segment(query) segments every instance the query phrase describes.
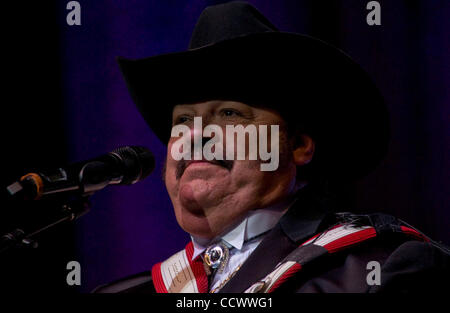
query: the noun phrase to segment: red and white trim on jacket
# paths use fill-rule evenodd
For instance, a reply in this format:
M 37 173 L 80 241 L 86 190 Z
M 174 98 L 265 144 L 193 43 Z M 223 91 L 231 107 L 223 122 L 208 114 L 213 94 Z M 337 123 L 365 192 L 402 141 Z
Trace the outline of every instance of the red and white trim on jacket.
M 374 227 L 370 226 L 355 227 L 350 225 L 337 225 L 331 229 L 316 235 L 299 246 L 299 248 L 309 245 L 316 245 L 325 248 L 328 255 L 356 245 L 362 242 L 370 239 L 376 237 L 376 231 Z M 257 282 L 247 289 L 244 293 L 270 293 L 274 291 L 295 274 L 301 270 L 305 263 L 288 260 L 277 265 L 274 270 L 261 280 Z M 426 237 L 409 227 L 401 226 L 401 230 L 404 234 L 412 237 L 417 240 L 428 241 Z M 306 263 L 312 262 L 310 258 Z
M 155 288 L 158 293 L 206 293 L 208 290 L 208 280 L 204 268 L 202 259 L 199 257 L 192 261 L 193 252 L 194 250 L 192 242 L 189 242 L 184 249 L 163 262 L 155 264 L 152 269 L 152 277 Z
M 192 242 L 189 242 L 183 250 L 175 254 L 165 261 L 154 265 L 152 269 L 152 277 L 155 288 L 158 293 L 204 293 L 208 292 L 208 279 L 200 256 L 193 260 L 192 259 L 194 249 Z M 300 245 L 298 249 L 310 245 L 314 245 L 325 248 L 324 253 L 331 254 L 356 245 L 377 236 L 374 226 L 365 226 L 357 227 L 347 224 L 345 225 L 338 225 L 330 229 L 316 235 Z M 247 293 L 269 293 L 274 291 L 291 277 L 301 270 L 304 265 L 314 260 L 315 256 L 304 261 L 295 261 L 289 260 L 282 262 L 276 266 L 274 270 L 265 277 L 254 284 L 245 291 Z M 426 237 L 409 227 L 401 226 L 402 233 L 420 241 L 429 241 Z

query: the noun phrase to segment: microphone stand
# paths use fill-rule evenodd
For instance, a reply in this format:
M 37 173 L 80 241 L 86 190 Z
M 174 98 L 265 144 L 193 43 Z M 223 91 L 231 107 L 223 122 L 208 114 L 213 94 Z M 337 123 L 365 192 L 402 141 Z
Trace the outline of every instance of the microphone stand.
M 61 216 L 55 219 L 43 226 L 37 229 L 27 233 L 26 231 L 21 228 L 17 228 L 12 231 L 7 233 L 0 237 L 0 254 L 5 252 L 15 247 L 25 247 L 36 248 L 38 247 L 38 243 L 34 237 L 40 233 L 64 222 L 70 222 L 80 217 L 88 212 L 90 208 L 88 196 L 80 196 L 73 199 L 64 201 L 66 202 L 58 205 L 57 210 Z

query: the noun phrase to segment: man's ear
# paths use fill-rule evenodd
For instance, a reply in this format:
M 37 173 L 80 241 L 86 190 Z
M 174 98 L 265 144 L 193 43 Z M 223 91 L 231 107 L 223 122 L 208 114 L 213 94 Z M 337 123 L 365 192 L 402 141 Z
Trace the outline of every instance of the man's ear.
M 315 143 L 313 139 L 309 136 L 307 135 L 298 135 L 296 139 L 296 143 L 293 150 L 293 157 L 294 163 L 298 166 L 300 166 L 308 164 L 312 159 L 314 154 L 315 148 Z

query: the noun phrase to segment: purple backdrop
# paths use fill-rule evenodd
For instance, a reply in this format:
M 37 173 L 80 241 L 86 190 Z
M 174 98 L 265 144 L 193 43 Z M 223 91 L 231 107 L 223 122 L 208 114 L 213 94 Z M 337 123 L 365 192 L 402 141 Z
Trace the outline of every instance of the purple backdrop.
M 203 8 L 219 1 L 137 1 L 79 1 L 82 9 L 82 26 L 67 26 L 65 19 L 65 1 L 61 1 L 57 10 L 60 14 L 61 58 L 64 108 L 70 161 L 86 159 L 106 152 L 123 145 L 145 145 L 155 153 L 157 168 L 146 180 L 130 187 L 111 187 L 92 197 L 92 211 L 77 222 L 77 255 L 83 269 L 83 291 L 89 291 L 97 285 L 131 274 L 150 269 L 152 265 L 182 248 L 189 238 L 177 225 L 167 193 L 161 180 L 161 170 L 167 149 L 152 133 L 135 108 L 129 96 L 115 60 L 116 56 L 136 58 L 183 50 L 187 47 L 195 22 Z M 361 182 L 356 191 L 357 207 L 386 211 L 402 217 L 433 236 L 449 242 L 448 223 L 449 183 L 449 92 L 450 78 L 448 1 L 380 1 L 382 9 L 382 26 L 369 27 L 366 23 L 366 1 L 328 1 L 320 6 L 318 1 L 273 1 L 255 0 L 251 2 L 282 30 L 304 33 L 322 38 L 341 48 L 353 57 L 370 73 L 386 98 L 392 114 L 393 138 L 389 155 L 385 163 L 375 172 Z M 153 114 L 159 114 L 156 105 Z

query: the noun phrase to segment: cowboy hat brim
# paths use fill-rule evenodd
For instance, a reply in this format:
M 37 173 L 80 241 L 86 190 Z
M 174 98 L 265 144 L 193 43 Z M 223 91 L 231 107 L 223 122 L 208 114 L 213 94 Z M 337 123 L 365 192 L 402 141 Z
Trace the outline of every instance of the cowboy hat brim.
M 325 172 L 330 176 L 343 175 L 342 179 L 363 176 L 373 169 L 384 156 L 387 150 L 389 131 L 388 113 L 381 94 L 362 68 L 340 50 L 315 38 L 298 34 L 278 32 L 266 32 L 245 35 L 191 50 L 134 60 L 119 57 L 118 62 L 130 93 L 139 110 L 156 135 L 165 143 L 169 141 L 172 124 L 172 110 L 175 105 L 215 100 L 233 100 L 256 106 L 266 107 L 277 110 L 289 123 L 297 124 L 316 140 L 319 157 Z

